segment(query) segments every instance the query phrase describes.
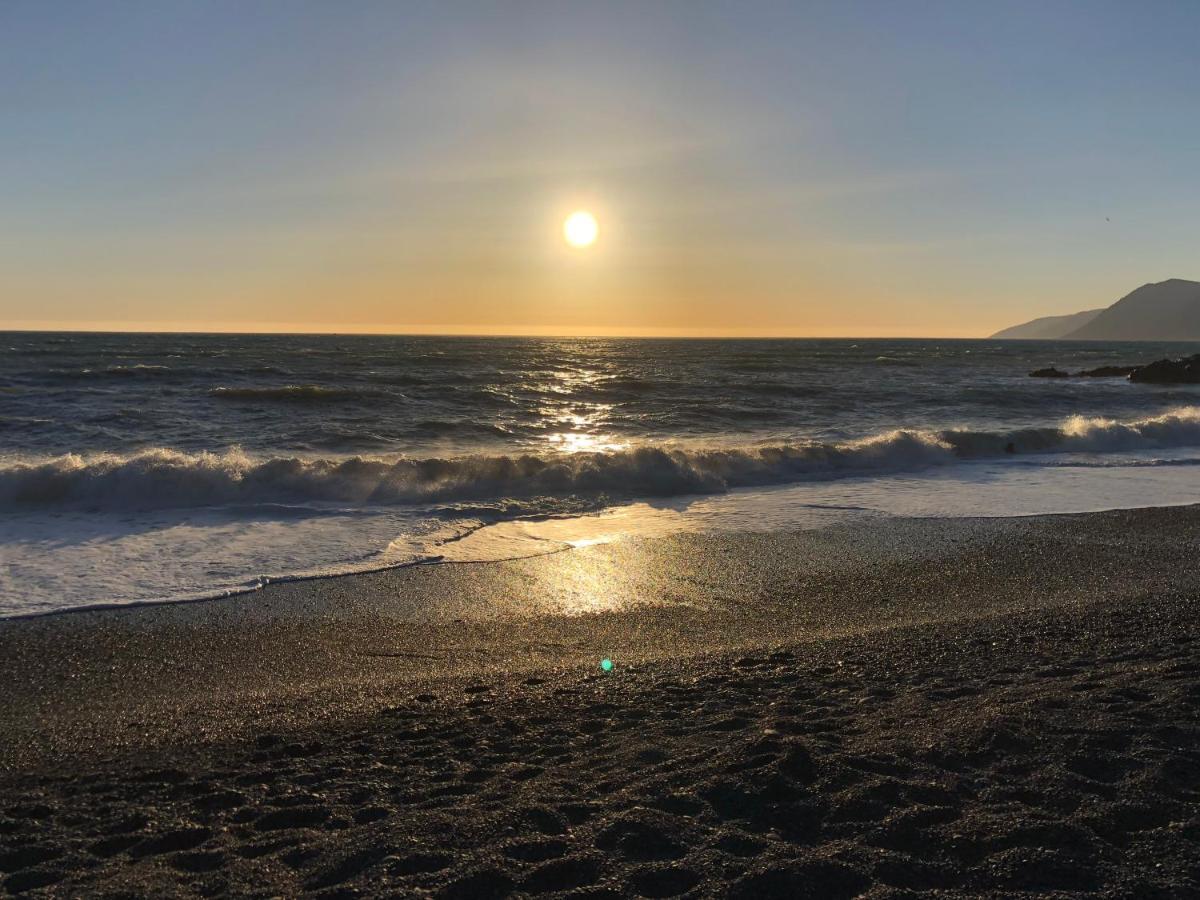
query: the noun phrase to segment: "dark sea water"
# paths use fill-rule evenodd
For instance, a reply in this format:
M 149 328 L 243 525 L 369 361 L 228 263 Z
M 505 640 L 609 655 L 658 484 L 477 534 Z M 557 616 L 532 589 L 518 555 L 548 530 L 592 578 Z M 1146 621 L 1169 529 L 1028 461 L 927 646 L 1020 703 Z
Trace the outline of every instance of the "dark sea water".
M 295 572 L 278 554 L 322 520 L 320 562 L 331 567 L 386 562 L 378 543 L 468 520 L 593 511 L 641 499 L 719 494 L 737 489 L 911 473 L 1015 456 L 1029 466 L 1129 464 L 1187 466 L 1190 448 L 1200 448 L 1200 391 L 1192 387 L 1142 386 L 1120 379 L 1033 379 L 1027 371 L 1051 364 L 1071 370 L 1192 353 L 1194 346 L 974 340 L 681 340 L 0 333 L 0 504 L 9 522 L 3 545 L 19 563 L 8 568 L 4 588 L 12 595 L 42 598 L 64 587 L 35 561 L 65 542 L 96 567 L 106 564 L 97 542 L 107 541 L 115 560 L 135 541 L 145 581 L 131 587 L 114 575 L 103 599 L 154 599 L 235 587 L 257 571 Z M 203 570 L 153 578 L 155 539 L 168 539 L 175 552 L 189 539 Z M 256 533 L 280 527 L 276 543 Z M 86 584 L 71 599 L 87 603 Z M 360 524 L 335 528 L 335 518 Z

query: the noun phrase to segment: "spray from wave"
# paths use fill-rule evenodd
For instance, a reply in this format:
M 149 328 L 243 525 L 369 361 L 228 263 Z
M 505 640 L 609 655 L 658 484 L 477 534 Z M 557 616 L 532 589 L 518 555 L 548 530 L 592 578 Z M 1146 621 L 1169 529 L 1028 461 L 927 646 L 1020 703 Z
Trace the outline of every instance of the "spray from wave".
M 237 449 L 221 453 L 190 453 L 160 448 L 124 455 L 67 455 L 40 462 L 15 462 L 0 467 L 0 503 L 29 506 L 71 505 L 106 509 L 135 509 L 249 504 L 327 502 L 356 505 L 383 505 L 532 498 L 674 496 L 836 477 L 902 472 L 1005 454 L 1010 443 L 1018 453 L 1084 452 L 1095 453 L 1200 446 L 1200 407 L 1183 407 L 1155 417 L 1122 422 L 1108 419 L 1073 417 L 1057 426 L 999 432 L 894 430 L 861 440 L 831 443 L 811 441 L 762 447 L 706 449 L 675 446 L 645 446 L 605 453 L 503 455 L 421 459 L 252 457 Z

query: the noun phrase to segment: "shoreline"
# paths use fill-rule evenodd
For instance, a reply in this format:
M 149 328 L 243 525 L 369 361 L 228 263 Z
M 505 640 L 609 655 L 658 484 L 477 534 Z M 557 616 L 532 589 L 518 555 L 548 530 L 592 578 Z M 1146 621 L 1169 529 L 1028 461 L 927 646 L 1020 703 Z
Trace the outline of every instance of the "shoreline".
M 21 733 L 41 754 L 74 742 L 32 720 L 30 697 L 76 711 L 57 720 L 95 748 L 91 733 L 125 746 L 117 723 L 154 710 L 161 736 L 202 732 L 182 709 L 204 719 L 218 735 L 247 726 L 237 713 L 266 683 L 290 696 L 310 695 L 309 717 L 338 716 L 346 705 L 376 709 L 391 685 L 488 670 L 577 669 L 614 653 L 639 661 L 789 640 L 810 640 L 916 622 L 935 622 L 1031 606 L 1051 606 L 1195 583 L 1200 593 L 1200 572 L 1191 575 L 1192 549 L 1200 540 L 1199 505 L 1018 518 L 861 520 L 809 531 L 707 535 L 682 533 L 494 562 L 404 566 L 374 573 L 271 583 L 254 592 L 197 602 L 127 605 L 0 620 L 0 676 L 12 689 L 2 709 L 15 727 L 0 736 L 0 767 L 10 767 Z M 433 658 L 402 668 L 364 664 L 382 653 L 428 652 Z M 343 679 L 339 702 L 312 694 L 334 676 Z M 120 697 L 116 710 L 106 717 L 93 710 Z M 177 685 L 181 671 L 197 680 L 191 687 Z M 1057 567 L 1043 570 L 1040 559 L 1056 559 Z M 222 670 L 220 676 L 202 665 L 204 658 Z
M 173 597 L 93 602 L 0 615 L 0 623 L 64 615 L 166 605 L 217 602 L 261 592 L 267 586 L 361 577 L 421 566 L 480 565 L 533 558 L 579 549 L 570 540 L 551 537 L 528 537 L 531 553 L 455 557 L 439 552 L 404 560 L 337 571 L 259 576 L 243 587 L 214 588 L 211 593 L 205 591 Z M 1153 504 L 1136 503 L 1123 499 L 1107 505 L 1061 511 L 1000 512 L 989 515 L 950 514 L 938 515 L 873 510 L 837 518 L 801 520 L 772 529 L 747 529 L 728 522 L 713 528 L 698 527 L 686 517 L 689 504 L 680 505 L 680 521 L 661 527 L 652 522 L 628 522 L 614 540 L 606 532 L 604 543 L 627 541 L 652 541 L 684 535 L 759 534 L 788 533 L 862 524 L 873 519 L 877 522 L 919 520 L 948 522 L 998 519 L 1009 520 L 1040 519 L 1141 510 L 1200 506 L 1193 496 L 1171 501 L 1160 495 Z M 604 522 L 605 518 L 647 503 L 636 499 L 589 512 L 527 516 L 477 523 L 462 534 L 438 542 L 433 548 L 454 547 L 483 533 L 503 532 L 515 526 L 579 524 L 579 534 L 586 538 L 590 533 L 585 523 Z M 693 495 L 692 502 L 735 504 L 749 496 L 768 497 L 774 494 L 785 495 L 811 486 L 806 483 L 731 489 L 725 493 Z M 860 508 L 833 505 L 816 508 L 828 515 Z M 907 474 L 934 479 L 943 473 L 937 470 Z M 557 545 L 550 549 L 535 551 L 531 548 L 542 541 Z M 972 460 L 972 464 L 987 465 L 987 460 Z M 744 518 L 749 514 L 744 510 L 736 515 Z M 669 498 L 675 502 L 690 498 Z M 330 565 L 349 565 L 349 561 Z
M 1010 895 L 1021 890 L 1184 896 L 1200 870 L 1200 568 L 1194 565 L 1200 506 L 1010 519 L 876 521 L 787 534 L 691 535 L 591 547 L 510 562 L 406 568 L 372 575 L 285 584 L 210 603 L 153 605 L 0 622 L 0 719 L 0 888 L 58 893 L 293 894 L 397 893 L 442 896 L 796 896 L 797 884 L 819 896 L 899 897 L 937 888 L 946 896 Z M 411 619 L 421 602 L 443 611 L 425 624 Z

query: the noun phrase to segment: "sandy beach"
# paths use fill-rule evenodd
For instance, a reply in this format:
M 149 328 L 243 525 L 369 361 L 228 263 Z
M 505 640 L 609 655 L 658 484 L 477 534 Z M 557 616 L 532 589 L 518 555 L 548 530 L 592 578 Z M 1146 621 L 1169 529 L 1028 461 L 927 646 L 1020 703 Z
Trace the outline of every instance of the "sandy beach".
M 0 622 L 0 871 L 4 890 L 63 896 L 193 895 L 774 897 L 1091 895 L 1186 897 L 1200 889 L 1200 625 L 1196 617 L 1200 509 L 1188 507 L 1025 519 L 895 520 L 790 534 L 701 536 L 599 545 L 516 562 L 433 566 L 283 585 L 229 600 L 56 615 Z
M 194 2 L 0 5 L 0 80 L 8 97 L 0 146 L 0 361 L 0 898 L 687 898 L 691 900 L 1076 897 L 1200 900 L 1200 181 L 1197 177 L 1200 4 L 1079 3 L 307 3 Z

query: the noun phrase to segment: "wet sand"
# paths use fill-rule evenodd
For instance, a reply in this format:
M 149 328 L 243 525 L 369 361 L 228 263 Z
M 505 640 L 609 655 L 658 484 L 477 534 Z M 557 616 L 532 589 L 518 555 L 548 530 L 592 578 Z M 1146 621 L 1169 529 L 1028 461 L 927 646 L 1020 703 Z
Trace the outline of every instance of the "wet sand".
M 678 538 L 590 547 L 523 561 L 433 567 L 286 585 L 227 601 L 70 614 L 0 624 L 0 888 L 71 896 L 166 895 L 629 896 L 1010 896 L 1018 892 L 1186 897 L 1200 892 L 1200 576 L 1200 508 L 1176 508 L 1016 520 L 882 521 L 807 533 Z

